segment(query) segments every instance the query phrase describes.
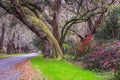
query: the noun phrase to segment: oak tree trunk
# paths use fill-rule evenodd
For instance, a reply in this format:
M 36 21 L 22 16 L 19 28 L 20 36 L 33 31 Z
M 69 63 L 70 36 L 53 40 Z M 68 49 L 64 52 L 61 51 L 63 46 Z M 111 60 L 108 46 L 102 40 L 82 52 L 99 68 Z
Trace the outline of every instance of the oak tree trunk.
M 29 16 L 29 17 L 35 25 L 42 29 L 43 32 L 46 33 L 46 41 L 47 39 L 52 49 L 52 57 L 60 59 L 62 58 L 63 54 L 58 42 L 48 28 L 43 22 L 43 21 L 38 18 L 37 18 L 33 16 Z

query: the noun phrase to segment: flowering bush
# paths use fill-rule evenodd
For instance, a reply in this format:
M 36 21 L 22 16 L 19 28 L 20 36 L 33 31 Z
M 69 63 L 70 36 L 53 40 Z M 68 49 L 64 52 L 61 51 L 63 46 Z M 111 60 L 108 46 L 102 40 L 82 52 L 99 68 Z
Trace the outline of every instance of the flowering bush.
M 90 52 L 91 46 L 91 39 L 93 35 L 92 34 L 88 34 L 84 40 L 80 42 L 76 43 L 78 44 L 74 46 L 75 47 L 71 49 L 70 53 L 74 53 L 75 55 L 75 59 L 76 59 L 80 58 L 84 56 L 88 53 Z
M 104 70 L 105 71 L 114 70 L 112 71 L 117 72 L 119 67 L 120 67 L 120 44 L 114 43 L 116 44 L 113 44 L 107 45 L 107 47 L 104 45 L 100 46 L 102 47 L 99 46 L 95 48 L 94 49 L 92 53 L 84 58 L 83 60 L 84 64 L 83 66 L 86 68 L 90 69 L 91 70 L 95 70 L 99 71 Z

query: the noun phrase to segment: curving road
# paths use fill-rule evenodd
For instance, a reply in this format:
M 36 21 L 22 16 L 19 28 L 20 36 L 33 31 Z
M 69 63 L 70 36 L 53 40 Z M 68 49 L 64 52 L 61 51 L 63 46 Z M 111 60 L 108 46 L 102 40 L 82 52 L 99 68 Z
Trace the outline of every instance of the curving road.
M 38 55 L 37 53 L 31 53 L 33 54 L 29 54 L 22 56 L 15 57 L 9 58 L 0 59 L 0 80 L 17 80 L 17 79 L 22 72 L 20 71 L 14 71 L 10 69 L 15 66 L 17 64 L 23 61 L 32 57 L 34 57 Z

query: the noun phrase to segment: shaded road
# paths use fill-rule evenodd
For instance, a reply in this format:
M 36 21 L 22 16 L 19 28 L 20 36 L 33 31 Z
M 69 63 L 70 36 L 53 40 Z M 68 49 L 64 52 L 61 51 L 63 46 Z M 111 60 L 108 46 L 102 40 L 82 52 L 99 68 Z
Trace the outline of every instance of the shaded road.
M 38 55 L 37 53 L 31 53 L 33 54 L 29 54 L 22 56 L 15 57 L 9 58 L 0 59 L 0 80 L 17 80 L 17 79 L 22 72 L 23 71 L 15 71 L 10 68 L 17 66 L 15 65 L 17 64 L 32 57 L 34 57 Z
M 36 53 L 31 53 L 33 54 L 29 54 L 22 56 L 15 57 L 9 58 L 0 59 L 0 70 L 8 69 L 9 68 L 14 66 L 14 65 L 19 63 L 29 58 L 33 57 L 37 55 Z

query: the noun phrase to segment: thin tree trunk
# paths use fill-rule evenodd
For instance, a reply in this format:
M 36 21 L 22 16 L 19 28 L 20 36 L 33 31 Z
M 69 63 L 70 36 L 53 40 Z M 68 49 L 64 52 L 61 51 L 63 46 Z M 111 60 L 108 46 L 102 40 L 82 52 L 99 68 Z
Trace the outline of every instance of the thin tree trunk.
M 115 33 L 112 26 L 111 27 L 111 22 L 110 24 L 110 28 L 112 32 L 112 36 L 115 40 Z
M 43 47 L 42 50 L 43 54 L 44 52 L 43 56 L 46 57 L 52 57 L 51 53 L 52 55 L 51 51 L 52 53 L 51 48 L 51 47 L 47 39 L 45 38 L 43 38 L 39 40 L 41 41 Z
M 15 49 L 16 51 L 15 47 L 14 42 L 15 33 L 13 33 L 13 36 L 11 40 L 10 39 L 7 45 L 7 54 L 11 54 L 16 52 Z
M 57 13 L 55 12 L 57 11 L 54 11 L 53 18 L 53 34 L 58 42 L 60 41 L 59 26 L 58 24 L 59 24 L 58 20 L 59 22 L 59 18 L 57 17 L 59 17 Z
M 0 51 L 3 47 L 3 44 L 5 31 L 5 27 L 3 23 L 2 30 L 2 34 L 0 40 Z
M 59 21 L 59 17 L 61 6 L 61 0 L 56 0 L 54 4 L 53 11 L 54 12 L 52 16 L 53 16 L 53 22 L 52 20 L 53 24 L 52 23 L 53 30 L 53 34 L 58 42 L 60 42 L 60 38 L 59 27 L 60 29 Z
M 10 54 L 15 53 L 15 51 L 14 44 L 12 40 L 11 39 L 7 45 L 7 52 L 5 53 Z

